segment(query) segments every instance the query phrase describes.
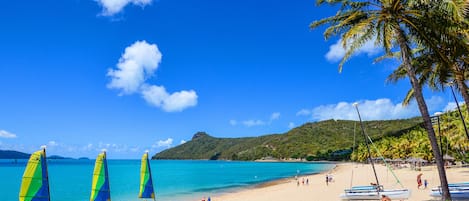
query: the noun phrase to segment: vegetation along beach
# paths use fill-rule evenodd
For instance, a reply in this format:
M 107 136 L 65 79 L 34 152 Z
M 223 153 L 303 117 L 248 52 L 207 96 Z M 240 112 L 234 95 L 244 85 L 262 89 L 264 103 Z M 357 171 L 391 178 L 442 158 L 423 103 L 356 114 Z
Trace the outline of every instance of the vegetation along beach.
M 127 200 L 194 201 L 361 200 L 469 200 L 469 124 L 468 54 L 469 50 L 469 0 L 310 0 L 284 1 L 276 0 L 200 1 L 182 0 L 87 0 L 83 1 L 5 1 L 0 3 L 0 59 L 0 93 L 0 200 L 43 200 L 94 201 Z

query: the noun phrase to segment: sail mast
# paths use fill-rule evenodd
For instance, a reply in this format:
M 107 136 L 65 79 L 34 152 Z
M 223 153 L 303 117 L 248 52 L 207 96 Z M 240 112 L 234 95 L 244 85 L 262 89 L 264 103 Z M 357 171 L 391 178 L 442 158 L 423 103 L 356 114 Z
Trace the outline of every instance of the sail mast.
M 378 187 L 380 186 L 376 171 L 374 164 L 374 163 L 371 157 L 371 153 L 370 148 L 368 143 L 367 134 L 365 132 L 363 124 L 360 113 L 358 109 L 358 103 L 354 103 L 353 105 L 356 109 L 359 119 L 361 128 L 365 141 L 366 146 L 368 151 L 368 157 L 372 166 L 372 167 L 376 181 L 376 183 Z
M 44 159 L 44 163 L 43 163 L 44 165 L 45 175 L 47 183 L 48 200 L 49 201 L 50 201 L 50 188 L 48 182 L 49 184 L 48 173 L 47 161 L 46 152 L 46 147 L 44 146 L 41 148 L 43 149 Z

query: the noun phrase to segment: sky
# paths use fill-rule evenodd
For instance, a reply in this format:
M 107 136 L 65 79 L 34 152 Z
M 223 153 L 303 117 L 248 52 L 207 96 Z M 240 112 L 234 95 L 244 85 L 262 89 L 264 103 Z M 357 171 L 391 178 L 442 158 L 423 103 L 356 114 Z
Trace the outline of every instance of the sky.
M 407 79 L 394 84 L 388 83 L 384 80 L 399 64 L 395 61 L 373 62 L 383 51 L 371 43 L 367 44 L 345 64 L 343 71 L 339 74 L 338 65 L 344 53 L 338 36 L 325 40 L 323 36 L 324 26 L 314 30 L 308 29 L 311 22 L 335 14 L 335 8 L 329 6 L 317 7 L 314 0 L 283 1 L 279 0 L 232 0 L 220 1 L 198 0 L 45 0 L 41 1 L 0 1 L 0 149 L 21 151 L 31 153 L 46 144 L 48 155 L 94 158 L 101 150 L 106 149 L 110 158 L 138 159 L 147 149 L 153 154 L 189 141 L 196 132 L 203 131 L 215 137 L 248 137 L 288 132 L 292 128 L 311 122 L 333 119 L 358 120 L 353 105 L 357 101 L 363 120 L 399 119 L 419 116 L 419 111 L 414 101 L 407 108 L 400 105 L 411 85 Z M 424 94 L 431 114 L 456 108 L 449 89 L 442 92 L 433 92 L 425 89 Z

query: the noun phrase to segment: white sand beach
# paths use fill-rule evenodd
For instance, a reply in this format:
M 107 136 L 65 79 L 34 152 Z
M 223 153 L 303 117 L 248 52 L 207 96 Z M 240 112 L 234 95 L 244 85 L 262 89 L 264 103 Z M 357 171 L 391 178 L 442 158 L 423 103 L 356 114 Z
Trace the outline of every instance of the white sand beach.
M 306 201 L 336 201 L 340 200 L 339 196 L 345 188 L 349 188 L 352 182 L 353 185 L 367 185 L 375 181 L 371 166 L 369 165 L 346 163 L 340 163 L 332 170 L 319 174 L 299 177 L 300 185 L 294 178 L 278 181 L 263 185 L 257 187 L 211 197 L 211 201 Z M 405 188 L 409 188 L 412 192 L 409 200 L 414 201 L 422 201 L 433 200 L 429 195 L 431 188 L 439 185 L 439 177 L 435 166 L 424 166 L 420 171 L 412 170 L 409 168 L 404 168 L 393 170 Z M 400 188 L 390 171 L 384 165 L 378 164 L 376 167 L 380 181 L 385 189 L 396 188 Z M 469 168 L 457 168 L 453 167 L 447 169 L 447 176 L 450 183 L 456 182 L 469 181 Z M 419 173 L 423 173 L 422 180 L 426 179 L 429 183 L 427 189 L 421 188 L 417 188 L 416 178 Z M 334 181 L 326 185 L 326 174 L 333 175 Z M 302 184 L 303 179 L 308 179 L 309 184 Z M 353 182 L 352 179 L 352 171 L 353 173 Z

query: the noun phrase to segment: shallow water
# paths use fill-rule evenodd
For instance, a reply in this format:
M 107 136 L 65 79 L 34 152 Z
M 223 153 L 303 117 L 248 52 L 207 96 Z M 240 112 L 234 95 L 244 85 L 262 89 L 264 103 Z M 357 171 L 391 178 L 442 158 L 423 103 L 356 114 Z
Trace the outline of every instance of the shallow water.
M 208 196 L 282 178 L 292 177 L 298 174 L 313 174 L 330 169 L 335 165 L 326 163 L 295 163 L 261 162 L 219 161 L 168 160 L 151 161 L 151 168 L 157 200 L 166 201 L 180 201 L 190 198 Z M 89 199 L 91 188 L 92 173 L 94 166 L 94 160 L 48 160 L 51 200 L 83 201 Z M 111 194 L 112 201 L 129 200 L 138 200 L 140 160 L 108 160 Z M 19 189 L 22 175 L 26 165 L 26 160 L 15 161 L 11 160 L 0 160 L 0 200 L 11 201 L 18 200 Z

